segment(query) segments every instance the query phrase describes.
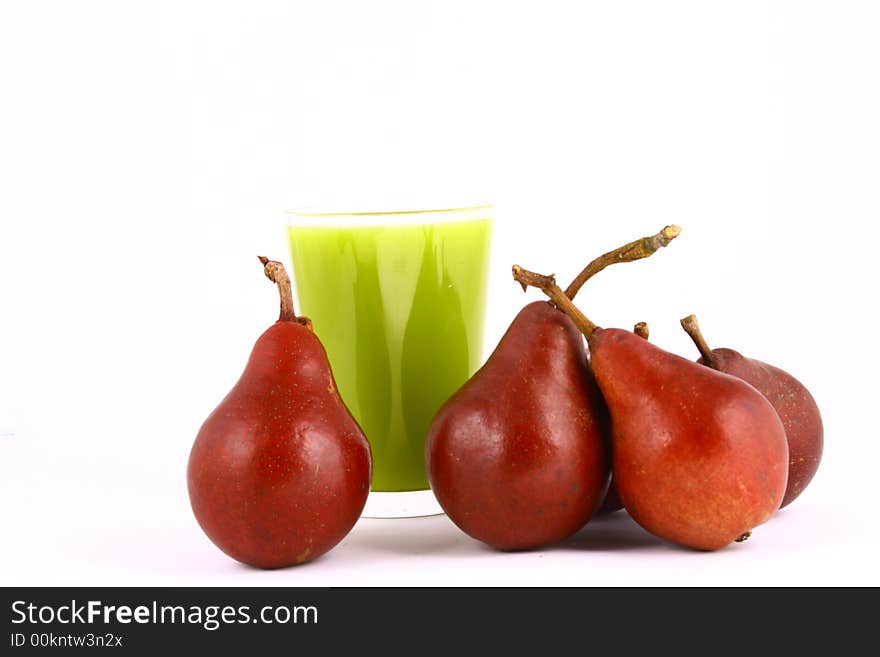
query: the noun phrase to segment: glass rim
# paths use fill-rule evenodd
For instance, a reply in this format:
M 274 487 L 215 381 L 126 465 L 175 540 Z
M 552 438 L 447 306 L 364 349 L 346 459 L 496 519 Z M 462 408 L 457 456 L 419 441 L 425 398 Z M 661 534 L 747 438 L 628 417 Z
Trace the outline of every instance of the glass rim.
M 415 223 L 428 222 L 482 219 L 490 219 L 495 206 L 490 203 L 475 203 L 459 205 L 441 205 L 430 207 L 391 210 L 367 209 L 337 209 L 333 207 L 311 206 L 289 209 L 285 211 L 289 225 L 328 226 L 338 225 L 341 220 L 350 220 L 353 226 L 369 225 L 369 220 L 385 219 L 381 223 L 396 225 L 403 223 Z

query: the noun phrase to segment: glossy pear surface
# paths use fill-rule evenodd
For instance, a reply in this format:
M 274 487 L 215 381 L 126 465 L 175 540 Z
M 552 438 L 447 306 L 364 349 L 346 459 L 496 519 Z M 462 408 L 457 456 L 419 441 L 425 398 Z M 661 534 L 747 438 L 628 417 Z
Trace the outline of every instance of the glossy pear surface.
M 324 348 L 311 329 L 296 321 L 278 321 L 257 340 L 241 378 L 201 427 L 191 453 L 188 469 L 188 485 L 193 512 L 206 534 L 221 550 L 239 561 L 262 568 L 277 568 L 309 561 L 328 551 L 349 532 L 363 509 L 370 488 L 371 464 L 368 442 L 338 394 Z
M 813 478 L 819 466 L 824 446 L 824 430 L 819 408 L 811 394 L 802 383 L 785 371 L 755 359 L 748 358 L 731 349 L 719 348 L 712 350 L 712 367 L 742 379 L 753 386 L 767 398 L 776 410 L 784 426 L 789 447 L 789 479 L 781 507 L 785 507 L 800 495 Z M 704 363 L 702 357 L 698 362 Z
M 622 501 L 629 514 L 648 531 L 670 541 L 697 549 L 710 550 L 728 545 L 767 520 L 779 508 L 787 485 L 788 451 L 784 428 L 774 408 L 763 395 L 742 380 L 662 350 L 630 332 L 619 329 L 596 329 L 589 341 L 592 368 L 611 415 L 614 481 Z
M 469 535 L 499 549 L 528 549 L 556 542 L 582 528 L 601 502 L 609 475 L 609 460 L 603 437 L 607 422 L 605 409 L 589 369 L 583 337 L 569 318 L 547 302 L 534 302 L 521 309 L 485 365 L 448 400 L 433 419 L 426 441 L 426 464 L 432 489 L 449 518 Z

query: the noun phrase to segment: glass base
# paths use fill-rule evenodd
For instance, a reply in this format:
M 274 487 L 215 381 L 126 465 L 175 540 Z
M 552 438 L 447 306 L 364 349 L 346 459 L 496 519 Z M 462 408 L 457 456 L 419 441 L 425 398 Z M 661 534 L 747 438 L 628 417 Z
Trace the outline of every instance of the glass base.
M 371 491 L 369 495 L 361 517 L 366 518 L 402 518 L 440 515 L 444 513 L 432 491 L 428 490 L 392 492 L 382 491 Z

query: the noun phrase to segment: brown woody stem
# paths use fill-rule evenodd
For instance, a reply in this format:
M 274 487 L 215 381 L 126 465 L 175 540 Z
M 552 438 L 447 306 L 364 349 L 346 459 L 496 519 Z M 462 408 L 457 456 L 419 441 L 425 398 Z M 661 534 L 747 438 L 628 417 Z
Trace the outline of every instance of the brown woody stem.
M 635 325 L 633 330 L 635 334 L 644 339 L 649 339 L 649 328 L 647 322 L 639 322 Z
M 609 265 L 624 262 L 630 262 L 650 256 L 662 247 L 666 246 L 681 233 L 681 228 L 676 225 L 668 225 L 656 234 L 636 240 L 602 255 L 590 262 L 571 283 L 565 291 L 565 295 L 572 300 L 586 281 Z
M 598 327 L 591 321 L 574 305 L 570 299 L 557 284 L 553 275 L 542 275 L 524 269 L 518 265 L 514 265 L 512 271 L 514 279 L 521 284 L 524 290 L 529 286 L 541 289 L 559 309 L 565 312 L 570 317 L 581 332 L 589 339 Z
M 697 319 L 695 315 L 690 315 L 680 320 L 681 326 L 691 338 L 697 347 L 702 357 L 704 364 L 710 367 L 715 368 L 714 356 L 712 352 L 700 330 Z
M 299 321 L 294 311 L 292 296 L 291 281 L 282 263 L 270 260 L 264 256 L 257 257 L 264 266 L 264 275 L 278 286 L 280 298 L 280 308 L 279 321 Z

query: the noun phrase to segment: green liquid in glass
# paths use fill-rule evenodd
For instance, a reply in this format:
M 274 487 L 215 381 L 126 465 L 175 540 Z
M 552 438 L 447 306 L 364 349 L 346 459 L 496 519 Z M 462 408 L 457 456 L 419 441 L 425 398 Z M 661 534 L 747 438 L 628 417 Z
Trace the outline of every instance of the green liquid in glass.
M 481 364 L 488 269 L 492 222 L 489 218 L 431 223 L 392 225 L 366 225 L 371 219 L 363 216 L 364 226 L 332 226 L 332 217 L 327 218 L 328 226 L 289 226 L 289 237 L 298 301 L 297 313 L 311 317 L 316 333 L 326 348 L 340 394 L 370 441 L 373 459 L 373 491 L 423 490 L 429 488 L 424 464 L 424 443 L 429 423 L 440 407 Z

